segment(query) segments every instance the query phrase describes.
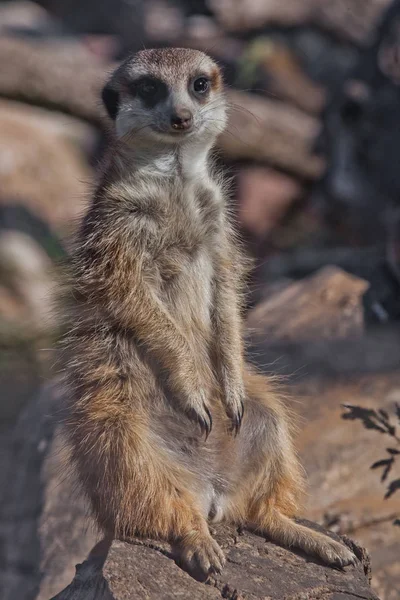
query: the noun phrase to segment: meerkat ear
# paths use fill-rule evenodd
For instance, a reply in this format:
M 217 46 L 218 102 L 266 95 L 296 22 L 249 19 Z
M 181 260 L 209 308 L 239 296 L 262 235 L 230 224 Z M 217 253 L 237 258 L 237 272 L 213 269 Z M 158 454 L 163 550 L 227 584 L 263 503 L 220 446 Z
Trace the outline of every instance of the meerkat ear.
M 111 79 L 104 87 L 102 91 L 102 100 L 104 104 L 108 114 L 112 120 L 115 120 L 118 112 L 119 104 L 119 93 L 113 86 L 113 82 Z

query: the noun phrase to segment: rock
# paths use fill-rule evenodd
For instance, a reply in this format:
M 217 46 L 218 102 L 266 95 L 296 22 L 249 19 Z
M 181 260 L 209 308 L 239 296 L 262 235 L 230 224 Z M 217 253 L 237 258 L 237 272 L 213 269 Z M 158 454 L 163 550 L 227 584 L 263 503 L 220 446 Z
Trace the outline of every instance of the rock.
M 208 0 L 208 5 L 221 23 L 227 31 L 247 31 L 253 29 L 258 29 L 263 26 L 274 24 L 287 26 L 306 22 L 309 17 L 313 0 L 289 0 L 284 3 L 277 0 L 246 0 L 242 1 L 232 0 Z
M 0 277 L 3 285 L 9 288 L 15 295 L 24 308 L 23 313 L 18 314 L 18 321 L 21 326 L 21 319 L 24 327 L 28 326 L 37 332 L 51 330 L 56 326 L 53 308 L 54 296 L 53 266 L 50 259 L 42 248 L 31 238 L 23 233 L 15 231 L 0 231 Z M 0 313 L 3 317 L 8 315 L 2 313 L 0 307 Z
M 313 114 L 319 114 L 325 104 L 325 92 L 324 88 L 316 84 L 309 78 L 294 51 L 281 41 L 270 35 L 260 35 L 249 42 L 239 61 L 236 85 L 241 89 L 263 89 L 267 95 L 287 101 L 300 109 Z
M 10 30 L 29 31 L 37 29 L 46 28 L 51 26 L 51 20 L 47 12 L 36 3 L 26 0 L 9 0 L 1 3 L 0 8 L 0 30 L 3 34 Z
M 368 600 L 378 600 L 369 585 L 366 573 L 369 569 L 367 556 L 362 549 L 349 542 L 360 560 L 355 569 L 349 568 L 342 572 L 323 566 L 300 555 L 267 542 L 262 538 L 246 532 L 238 533 L 236 529 L 220 525 L 214 534 L 226 554 L 227 562 L 222 574 L 211 578 L 208 585 L 197 582 L 175 565 L 164 548 L 150 543 L 134 543 L 130 545 L 114 541 L 103 566 L 101 559 L 95 556 L 77 567 L 76 575 L 71 585 L 53 599 L 56 600 L 149 600 L 162 598 L 166 600 L 178 598 L 209 599 L 227 598 L 256 600 L 277 598 L 284 600 L 317 597 L 322 600 L 333 598 L 337 594 L 344 600 L 350 600 L 355 596 Z
M 208 0 L 208 4 L 225 28 L 230 31 L 247 31 L 253 29 L 259 29 L 264 26 L 276 25 L 288 27 L 292 26 L 313 25 L 326 28 L 343 38 L 360 43 L 366 43 L 371 32 L 391 0 L 337 0 L 333 2 L 329 0 L 287 0 L 283 2 L 276 0 L 244 0 L 239 2 L 235 0 Z
M 207 53 L 217 60 L 225 73 L 225 76 L 229 86 L 235 79 L 234 75 L 238 63 L 246 45 L 246 41 L 234 35 L 227 35 L 212 16 L 198 15 L 194 15 L 187 18 L 185 22 L 185 27 L 179 42 L 184 47 L 195 48 Z
M 381 600 L 397 600 L 400 587 L 400 543 L 399 528 L 393 525 L 393 521 L 400 515 L 400 498 L 398 493 L 386 500 L 382 499 L 387 488 L 380 481 L 379 473 L 369 468 L 372 464 L 385 456 L 387 447 L 390 442 L 388 437 L 366 429 L 359 423 L 342 419 L 342 404 L 349 404 L 371 408 L 380 408 L 392 415 L 395 401 L 400 401 L 400 376 L 397 369 L 387 373 L 362 375 L 338 376 L 331 378 L 314 376 L 290 392 L 296 392 L 303 420 L 297 441 L 299 452 L 306 470 L 309 484 L 309 492 L 305 513 L 308 518 L 324 524 L 339 533 L 351 536 L 368 549 L 371 555 L 372 575 L 372 587 Z M 400 475 L 399 466 L 393 473 L 393 478 Z M 399 352 L 400 344 L 398 337 L 398 347 L 391 352 Z
M 2 582 L 2 600 L 31 600 L 36 597 L 47 600 L 70 582 L 74 564 L 84 560 L 97 538 L 90 528 L 85 503 L 71 490 L 71 481 L 65 479 L 65 469 L 58 440 L 54 438 L 55 427 L 54 416 L 59 415 L 62 399 L 56 385 L 47 388 L 30 402 L 22 413 L 14 429 L 0 432 L 0 536 L 2 552 L 2 560 L 0 566 L 0 578 Z
M 392 0 L 336 0 L 334 4 L 328 0 L 314 0 L 314 4 L 311 17 L 312 23 L 326 28 L 334 33 L 339 37 L 358 43 L 362 45 L 367 45 L 373 32 Z
M 247 322 L 248 327 L 271 342 L 276 341 L 303 343 L 324 339 L 334 340 L 346 338 L 359 337 L 363 331 L 363 312 L 361 299 L 368 286 L 367 282 L 348 274 L 336 267 L 326 267 L 313 276 L 291 284 L 254 308 L 249 315 Z
M 147 39 L 155 44 L 164 43 L 168 43 L 171 45 L 178 44 L 185 32 L 185 27 L 184 16 L 179 7 L 164 0 L 152 0 L 151 2 L 147 2 L 145 7 L 144 20 Z
M 74 118 L 16 102 L 0 99 L 0 319 L 39 331 L 49 330 L 54 326 L 51 291 L 54 279 L 54 261 L 62 256 L 61 238 L 65 243 L 72 232 L 73 225 L 84 208 L 92 180 L 92 170 L 89 164 L 88 156 L 97 138 L 92 127 Z
M 5 429 L 11 430 L 20 411 L 27 403 L 31 401 L 42 385 L 45 374 L 42 363 L 43 353 L 38 352 L 38 340 L 27 333 L 26 323 L 23 329 L 25 307 L 15 307 L 14 297 L 10 296 L 5 304 L 6 288 L 0 287 L 0 315 L 6 314 L 10 317 L 9 321 L 23 325 L 17 328 L 4 323 L 0 319 L 0 387 L 1 391 L 0 414 L 0 439 Z
M 70 229 L 70 223 L 81 213 L 92 178 L 92 171 L 88 163 L 87 153 L 94 144 L 96 139 L 93 129 L 86 124 L 67 116 L 15 102 L 0 100 L 0 204 L 17 204 L 25 206 L 35 215 L 59 232 L 66 228 Z
M 293 203 L 301 196 L 302 186 L 293 179 L 268 168 L 258 167 L 248 167 L 240 169 L 237 178 L 237 204 L 238 218 L 241 225 L 250 236 L 257 240 L 262 240 L 276 227 Z
M 296 373 L 296 379 L 303 379 L 312 375 L 326 378 L 341 376 L 353 377 L 355 373 L 373 373 L 394 371 L 400 368 L 399 327 L 395 325 L 366 329 L 364 325 L 363 295 L 368 286 L 366 281 L 346 273 L 337 267 L 323 267 L 317 274 L 296 282 L 284 279 L 281 284 L 266 285 L 267 297 L 250 310 L 248 316 L 248 358 L 267 372 L 289 375 Z
M 141 50 L 145 41 L 144 20 L 145 7 L 151 0 L 101 0 L 101 8 L 97 0 L 46 0 L 42 0 L 49 12 L 56 17 L 71 31 L 78 34 L 93 33 L 109 34 L 118 37 L 122 52 Z
M 319 130 L 319 124 L 318 120 L 293 107 L 265 98 L 247 93 L 231 90 L 228 94 L 228 100 L 230 108 L 230 114 L 227 130 L 219 137 L 219 145 L 224 155 L 231 160 L 254 160 L 258 162 L 265 162 L 306 179 L 316 179 L 324 170 L 324 161 L 313 153 L 312 148 Z
M 27 103 L 54 109 L 70 114 L 101 127 L 107 126 L 108 120 L 99 101 L 101 88 L 112 65 L 101 65 L 89 51 L 83 56 L 82 51 L 76 52 L 76 44 L 72 42 L 72 52 L 68 52 L 66 44 L 59 45 L 41 41 L 29 41 L 25 39 L 3 36 L 0 40 L 0 53 L 4 64 L 0 74 L 0 96 L 22 101 Z

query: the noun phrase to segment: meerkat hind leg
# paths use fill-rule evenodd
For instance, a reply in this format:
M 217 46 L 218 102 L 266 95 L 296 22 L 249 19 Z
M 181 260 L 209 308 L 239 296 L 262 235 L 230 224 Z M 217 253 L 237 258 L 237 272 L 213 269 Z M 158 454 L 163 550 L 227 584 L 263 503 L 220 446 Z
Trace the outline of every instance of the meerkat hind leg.
M 322 533 L 320 533 L 296 522 L 276 509 L 268 507 L 268 501 L 265 502 L 265 515 L 260 514 L 258 521 L 248 523 L 248 527 L 255 532 L 264 536 L 268 539 L 285 547 L 291 547 L 299 549 L 307 553 L 317 557 L 330 566 L 341 567 L 355 563 L 356 558 L 352 551 L 342 543 L 334 540 Z
M 191 477 L 185 469 L 158 452 L 149 439 L 146 427 L 141 425 L 140 413 L 136 418 L 121 402 L 111 403 L 96 416 L 93 404 L 102 392 L 97 390 L 90 403 L 92 414 L 89 430 L 87 423 L 89 419 L 85 418 L 76 419 L 71 434 L 75 439 L 75 446 L 80 450 L 76 457 L 77 472 L 88 492 L 97 522 L 106 536 L 129 541 L 136 536 L 167 541 L 176 550 L 179 561 L 190 573 L 195 572 L 207 577 L 209 573 L 221 570 L 224 560 L 222 551 L 212 537 L 195 493 L 191 489 Z
M 248 528 L 283 546 L 297 548 L 320 558 L 327 564 L 341 567 L 355 562 L 355 557 L 351 550 L 343 544 L 294 521 L 291 517 L 298 513 L 303 485 L 303 479 L 301 469 L 293 447 L 290 431 L 290 418 L 282 401 L 267 378 L 261 375 L 249 372 L 245 380 L 247 399 L 247 405 L 240 436 L 242 448 L 240 452 L 243 468 L 242 484 L 237 499 Z
M 210 574 L 221 571 L 226 560 L 220 547 L 212 537 L 206 520 L 193 500 L 193 496 L 182 487 L 178 490 L 172 487 L 168 490 L 168 479 L 158 491 L 159 498 L 156 506 L 151 507 L 150 501 L 148 515 L 141 514 L 149 525 L 147 532 L 145 527 L 138 527 L 142 535 L 147 533 L 149 537 L 153 537 L 153 530 L 159 534 L 155 537 L 168 540 L 171 545 L 174 558 L 179 565 L 195 578 L 201 581 L 206 580 Z M 156 523 L 154 527 L 150 525 L 152 521 Z

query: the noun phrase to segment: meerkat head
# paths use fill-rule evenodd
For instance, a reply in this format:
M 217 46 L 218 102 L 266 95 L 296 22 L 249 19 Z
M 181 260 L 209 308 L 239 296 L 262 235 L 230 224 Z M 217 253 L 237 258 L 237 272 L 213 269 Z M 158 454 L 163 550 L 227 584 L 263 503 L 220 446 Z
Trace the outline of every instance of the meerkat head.
M 213 140 L 224 129 L 226 122 L 226 110 L 221 73 L 216 63 L 205 54 L 197 50 L 187 49 L 166 48 L 162 49 L 143 50 L 130 57 L 118 68 L 104 88 L 102 98 L 109 115 L 115 122 L 117 137 L 129 143 L 149 142 L 154 143 L 180 144 L 189 139 L 204 140 L 206 144 Z

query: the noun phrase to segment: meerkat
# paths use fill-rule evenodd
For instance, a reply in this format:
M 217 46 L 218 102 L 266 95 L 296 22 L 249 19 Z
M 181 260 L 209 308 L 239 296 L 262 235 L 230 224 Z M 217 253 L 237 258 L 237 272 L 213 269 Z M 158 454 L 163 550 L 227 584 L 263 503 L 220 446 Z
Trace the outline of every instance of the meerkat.
M 113 138 L 102 176 L 79 231 L 71 259 L 69 280 L 64 298 L 65 333 L 63 347 L 68 404 L 67 435 L 72 462 L 100 529 L 110 538 L 128 539 L 138 536 L 163 539 L 171 543 L 182 566 L 205 577 L 222 569 L 225 556 L 210 532 L 209 523 L 223 520 L 248 527 L 277 543 L 316 555 L 330 565 L 343 566 L 354 562 L 354 555 L 346 546 L 293 520 L 299 509 L 303 485 L 302 471 L 293 446 L 291 417 L 273 381 L 246 364 L 244 353 L 242 306 L 246 264 L 230 219 L 223 182 L 209 155 L 226 122 L 227 106 L 220 69 L 208 55 L 193 49 L 168 49 L 142 50 L 124 61 L 103 89 L 103 102 L 114 124 Z

